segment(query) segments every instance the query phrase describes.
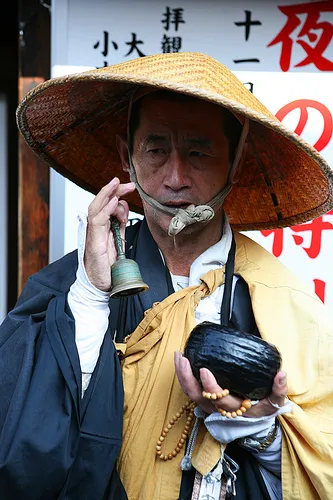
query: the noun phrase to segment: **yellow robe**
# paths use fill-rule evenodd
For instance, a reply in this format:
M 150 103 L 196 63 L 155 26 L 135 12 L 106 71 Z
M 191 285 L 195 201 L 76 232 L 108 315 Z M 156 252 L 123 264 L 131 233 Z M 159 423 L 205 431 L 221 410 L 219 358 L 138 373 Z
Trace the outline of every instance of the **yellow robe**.
M 332 500 L 333 496 L 333 327 L 319 298 L 311 292 L 274 257 L 246 236 L 236 233 L 235 274 L 242 276 L 248 284 L 256 322 L 262 338 L 276 345 L 282 354 L 283 368 L 287 373 L 289 397 L 295 404 L 293 412 L 279 417 L 283 432 L 282 449 L 282 487 L 284 500 Z M 223 282 L 223 271 L 205 274 L 205 282 L 199 287 L 190 287 L 175 293 L 147 311 L 145 317 L 129 339 L 123 364 L 125 403 L 123 444 L 119 460 L 119 472 L 130 500 L 172 500 L 178 498 L 181 476 L 180 465 L 181 453 L 173 460 L 164 462 L 155 457 L 155 446 L 163 428 L 188 398 L 183 393 L 176 377 L 173 362 L 174 351 L 183 349 L 188 335 L 195 324 L 194 309 L 201 297 L 210 293 Z M 221 452 L 221 446 L 201 427 L 193 459 L 194 466 L 204 475 L 216 464 Z M 184 421 L 172 428 L 163 444 L 166 452 L 173 450 L 180 436 Z

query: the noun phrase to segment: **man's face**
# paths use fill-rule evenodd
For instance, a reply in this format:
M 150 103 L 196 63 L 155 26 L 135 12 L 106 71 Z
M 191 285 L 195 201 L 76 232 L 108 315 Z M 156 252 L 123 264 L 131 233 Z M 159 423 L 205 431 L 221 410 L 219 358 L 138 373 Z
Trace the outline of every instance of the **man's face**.
M 229 168 L 229 148 L 228 141 L 223 131 L 223 115 L 220 107 L 204 101 L 193 99 L 182 101 L 175 99 L 162 97 L 158 98 L 155 94 L 150 94 L 141 100 L 139 123 L 134 135 L 133 144 L 133 162 L 139 183 L 145 192 L 159 202 L 174 208 L 185 208 L 192 204 L 198 205 L 207 203 L 226 185 Z M 145 214 L 148 222 L 167 232 L 171 217 L 154 209 L 144 201 Z M 195 223 L 190 232 L 201 226 Z

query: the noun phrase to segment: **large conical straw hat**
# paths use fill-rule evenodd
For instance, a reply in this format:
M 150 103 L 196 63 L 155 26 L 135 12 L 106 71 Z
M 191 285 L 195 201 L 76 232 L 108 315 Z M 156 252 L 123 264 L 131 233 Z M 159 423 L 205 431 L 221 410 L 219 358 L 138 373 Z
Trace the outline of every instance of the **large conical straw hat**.
M 250 120 L 247 154 L 239 182 L 233 186 L 224 206 L 234 228 L 241 230 L 278 228 L 304 222 L 326 213 L 333 205 L 333 177 L 331 169 L 317 151 L 294 133 L 284 127 L 250 91 L 223 65 L 209 56 L 199 53 L 178 53 L 149 56 L 116 65 L 69 76 L 55 78 L 43 83 L 28 93 L 19 106 L 17 115 L 19 128 L 30 147 L 53 168 L 86 190 L 96 193 L 116 175 L 124 182 L 128 181 L 127 173 L 123 172 L 116 146 L 116 134 L 126 134 L 127 128 L 128 107 L 133 94 L 141 85 L 185 94 L 211 102 L 226 108 L 238 116 L 242 122 L 246 115 Z M 142 205 L 138 193 L 129 196 L 130 209 L 142 212 Z

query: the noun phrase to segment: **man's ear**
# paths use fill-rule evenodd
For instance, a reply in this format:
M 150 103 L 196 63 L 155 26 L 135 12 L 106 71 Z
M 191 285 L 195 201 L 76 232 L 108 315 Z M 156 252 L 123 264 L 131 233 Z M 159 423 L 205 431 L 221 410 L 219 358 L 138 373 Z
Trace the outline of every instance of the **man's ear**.
M 232 183 L 232 184 L 236 184 L 239 180 L 241 175 L 242 169 L 244 165 L 247 156 L 248 148 L 248 144 L 247 141 L 244 145 L 241 156 L 240 160 L 236 169 Z
M 117 148 L 121 161 L 123 169 L 125 172 L 129 172 L 129 154 L 127 140 L 125 136 L 123 135 L 117 135 L 116 138 L 116 142 Z

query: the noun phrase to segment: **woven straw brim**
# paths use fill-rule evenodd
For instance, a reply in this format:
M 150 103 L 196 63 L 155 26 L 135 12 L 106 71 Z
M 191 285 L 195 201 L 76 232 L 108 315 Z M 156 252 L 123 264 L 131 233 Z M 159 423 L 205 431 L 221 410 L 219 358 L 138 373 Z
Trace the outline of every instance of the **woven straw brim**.
M 19 128 L 30 147 L 53 168 L 86 190 L 96 193 L 116 175 L 124 182 L 128 182 L 128 176 L 122 169 L 116 146 L 116 134 L 126 134 L 128 106 L 133 91 L 141 85 L 178 92 L 209 101 L 228 109 L 241 118 L 246 115 L 250 120 L 247 155 L 240 179 L 225 201 L 225 209 L 234 228 L 240 230 L 265 229 L 289 226 L 307 221 L 322 215 L 333 207 L 333 177 L 331 169 L 317 151 L 294 133 L 285 128 L 227 68 L 210 57 L 199 53 L 179 53 L 146 57 L 109 67 L 52 79 L 40 85 L 27 94 L 19 106 L 17 114 Z M 135 193 L 127 198 L 132 210 L 142 212 L 142 205 L 139 195 Z

